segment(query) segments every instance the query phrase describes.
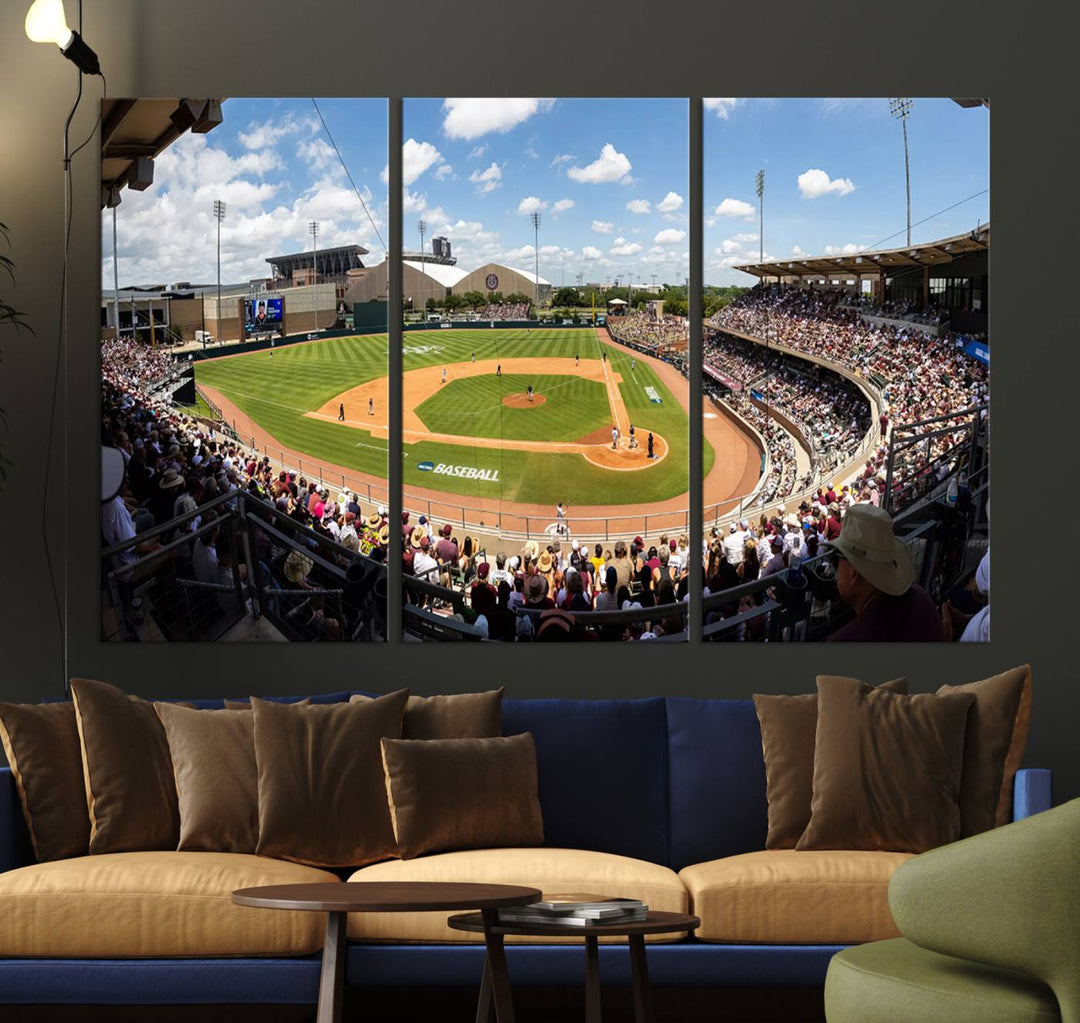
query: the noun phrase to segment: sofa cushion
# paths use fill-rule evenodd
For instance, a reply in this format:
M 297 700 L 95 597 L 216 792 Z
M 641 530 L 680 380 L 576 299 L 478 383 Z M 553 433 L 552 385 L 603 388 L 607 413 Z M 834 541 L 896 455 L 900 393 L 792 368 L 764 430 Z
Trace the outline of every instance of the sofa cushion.
M 845 949 L 830 961 L 824 992 L 825 1010 L 830 1023 L 895 1023 L 898 1019 L 911 1023 L 936 1023 L 941 1020 L 962 1023 L 1058 1023 L 1061 1018 L 1053 991 L 1035 978 L 925 950 L 902 938 Z
M 406 705 L 402 728 L 402 739 L 411 740 L 480 738 L 500 736 L 504 687 L 489 691 L 426 697 L 410 695 Z M 353 694 L 348 702 L 369 702 L 373 697 L 363 694 Z
M 759 723 L 752 700 L 736 700 L 668 698 L 667 704 L 670 794 L 670 865 L 676 869 L 722 857 L 764 849 L 768 827 L 765 767 Z M 737 784 L 724 783 L 737 778 Z
M 911 856 L 904 853 L 861 851 L 816 851 L 768 850 L 729 857 L 684 868 L 678 876 L 688 889 L 691 911 L 702 920 L 696 935 L 699 940 L 719 942 L 846 944 L 895 937 L 898 933 L 888 906 L 888 883 L 895 869 Z
M 80 747 L 73 702 L 68 701 L 35 705 L 0 704 L 0 739 L 14 778 L 36 858 L 41 862 L 88 854 L 90 828 Z
M 399 855 L 406 860 L 431 852 L 514 846 L 539 846 L 543 844 L 543 824 L 537 794 L 536 751 L 531 734 L 506 737 L 410 740 L 383 739 L 381 743 L 386 792 Z
M 451 852 L 403 861 L 389 861 L 362 868 L 348 879 L 354 882 L 426 881 L 431 882 L 475 882 L 524 885 L 550 893 L 576 891 L 640 899 L 656 910 L 686 912 L 687 892 L 672 870 L 657 864 L 606 853 L 558 848 L 508 848 Z M 482 941 L 482 935 L 464 933 L 447 928 L 448 912 L 350 915 L 348 931 L 350 938 L 397 942 L 413 941 L 466 943 Z M 577 938 L 507 937 L 506 941 L 581 941 Z M 676 940 L 680 935 L 662 935 L 663 940 Z
M 32 865 L 0 874 L 0 956 L 67 957 L 172 957 L 302 955 L 321 949 L 326 917 L 317 913 L 277 911 L 239 907 L 230 900 L 235 889 L 263 885 L 338 881 L 332 873 L 291 863 L 244 854 L 154 851 L 95 855 Z
M 503 735 L 532 732 L 537 750 L 538 781 L 546 844 L 555 847 L 594 850 L 668 864 L 667 721 L 663 698 L 639 700 L 572 700 L 560 699 L 506 700 L 503 705 Z

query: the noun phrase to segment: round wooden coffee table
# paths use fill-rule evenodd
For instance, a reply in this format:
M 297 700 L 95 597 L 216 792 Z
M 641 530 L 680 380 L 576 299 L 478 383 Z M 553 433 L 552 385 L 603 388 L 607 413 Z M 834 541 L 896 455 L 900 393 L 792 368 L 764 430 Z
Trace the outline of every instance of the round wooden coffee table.
M 499 1023 L 513 1016 L 504 1016 L 500 1004 L 500 990 L 505 991 L 504 1000 L 509 1004 L 509 987 L 503 944 L 503 936 L 565 936 L 584 937 L 586 960 L 586 1023 L 601 1023 L 598 938 L 605 936 L 624 936 L 628 937 L 633 976 L 635 1023 L 652 1023 L 653 1011 L 644 939 L 645 935 L 695 930 L 701 921 L 693 915 L 649 910 L 644 920 L 582 926 L 499 922 L 496 910 L 483 912 L 451 916 L 447 925 L 456 930 L 485 933 L 487 953 L 476 1019 L 478 1023 L 485 1023 L 490 1017 L 493 1001 Z
M 323 953 L 317 1016 L 317 1023 L 339 1023 L 342 1018 L 347 916 L 349 912 L 412 912 L 481 909 L 476 918 L 497 923 L 497 909 L 531 903 L 541 898 L 541 890 L 521 886 L 460 883 L 394 882 L 343 882 L 263 886 L 233 891 L 232 898 L 235 903 L 248 907 L 328 913 Z M 497 992 L 496 1002 L 509 1006 L 499 1017 L 500 1023 L 512 1022 L 508 981 L 500 985 L 501 999 Z M 506 976 L 505 958 L 500 958 L 498 966 L 502 977 Z

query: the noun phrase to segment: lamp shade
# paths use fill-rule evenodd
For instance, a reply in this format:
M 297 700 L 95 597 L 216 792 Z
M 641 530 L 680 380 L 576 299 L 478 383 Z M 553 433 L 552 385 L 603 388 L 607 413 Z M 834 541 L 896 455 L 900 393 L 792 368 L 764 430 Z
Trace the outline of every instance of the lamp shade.
M 53 42 L 63 50 L 71 40 L 72 32 L 66 21 L 62 0 L 35 0 L 25 18 L 25 30 L 28 37 L 34 42 Z

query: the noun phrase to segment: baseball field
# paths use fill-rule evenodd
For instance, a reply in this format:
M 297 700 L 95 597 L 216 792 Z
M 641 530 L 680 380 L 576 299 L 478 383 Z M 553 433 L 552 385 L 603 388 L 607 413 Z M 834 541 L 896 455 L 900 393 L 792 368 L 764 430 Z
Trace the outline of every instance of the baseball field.
M 572 506 L 649 506 L 687 494 L 688 422 L 685 382 L 672 368 L 611 343 L 604 332 L 590 329 L 448 329 L 407 332 L 403 355 L 404 491 L 456 494 L 460 504 L 491 507 L 492 502 L 553 508 L 559 500 Z M 196 363 L 196 381 L 217 402 L 245 440 L 254 437 L 262 448 L 303 456 L 304 467 L 314 463 L 350 477 L 385 480 L 387 451 L 387 340 L 384 334 L 313 341 Z M 706 437 L 703 468 L 707 476 L 714 465 L 714 450 Z M 647 457 L 650 433 L 654 457 Z M 612 426 L 619 430 L 613 447 Z

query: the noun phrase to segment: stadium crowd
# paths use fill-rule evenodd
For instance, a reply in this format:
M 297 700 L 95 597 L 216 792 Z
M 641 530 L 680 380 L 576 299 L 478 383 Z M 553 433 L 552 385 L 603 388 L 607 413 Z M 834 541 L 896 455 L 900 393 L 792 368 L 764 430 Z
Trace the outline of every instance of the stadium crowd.
M 153 348 L 128 336 L 106 339 L 101 345 L 102 378 L 114 386 L 147 397 L 156 385 L 171 375 L 177 368 L 177 362 L 165 347 Z
M 751 334 L 797 352 L 815 355 L 840 364 L 879 384 L 884 403 L 881 421 L 882 436 L 887 444 L 890 425 L 943 417 L 942 425 L 953 425 L 958 429 L 934 439 L 928 452 L 925 444 L 908 448 L 893 462 L 897 490 L 920 490 L 948 474 L 953 450 L 966 436 L 964 410 L 985 404 L 988 398 L 988 368 L 963 350 L 968 339 L 949 333 L 934 339 L 917 330 L 867 324 L 855 309 L 844 306 L 850 296 L 835 290 L 791 288 L 771 285 L 756 287 L 711 317 L 708 326 Z M 889 451 L 883 446 L 870 458 L 863 474 L 879 472 L 887 461 Z
M 655 352 L 659 349 L 668 347 L 685 348 L 689 337 L 687 321 L 681 317 L 666 315 L 658 319 L 642 312 L 634 312 L 618 316 L 609 317 L 607 323 L 610 333 L 620 342 L 643 352 Z
M 488 304 L 479 311 L 477 317 L 480 321 L 489 320 L 516 321 L 528 319 L 531 306 L 528 302 L 513 303 L 503 302 L 502 303 Z
M 685 534 L 677 538 L 662 534 L 655 545 L 646 546 L 643 537 L 589 545 L 555 537 L 542 547 L 536 540 L 526 541 L 517 553 L 497 552 L 493 560 L 476 536 L 454 536 L 454 527 L 446 523 L 436 529 L 423 514 L 413 523 L 404 511 L 402 532 L 405 575 L 437 584 L 459 595 L 454 616 L 475 626 L 483 638 L 506 641 L 649 640 L 686 631 L 686 617 L 679 605 L 687 599 L 689 580 L 689 540 Z M 646 611 L 630 624 L 585 624 L 576 617 L 583 611 Z M 407 597 L 419 606 L 441 605 L 449 612 L 448 591 L 436 596 L 406 586 Z M 657 608 L 655 619 L 647 614 L 649 608 Z
M 345 571 L 356 559 L 357 553 L 385 563 L 391 535 L 385 506 L 364 513 L 357 494 L 272 465 L 268 457 L 165 402 L 152 398 L 153 385 L 169 372 L 171 361 L 132 341 L 128 346 L 106 341 L 103 352 L 101 443 L 120 450 L 125 468 L 121 490 L 102 504 L 102 537 L 106 548 L 130 540 L 132 545 L 111 557 L 111 567 L 124 568 L 190 534 L 199 534 L 193 542 L 163 552 L 161 557 L 137 566 L 136 579 L 156 574 L 162 579 L 182 572 L 202 583 L 231 583 L 236 536 L 226 528 L 231 502 L 220 503 L 204 515 L 198 510 L 222 495 L 241 490 L 288 517 L 266 522 L 291 533 L 294 542 Z M 297 549 L 256 526 L 257 556 L 269 585 L 281 589 L 304 590 L 341 587 L 341 577 L 328 573 Z M 333 616 L 323 597 L 311 597 L 305 618 L 310 638 L 336 640 L 352 623 Z M 139 536 L 182 517 L 186 521 L 141 541 Z M 130 357 L 138 372 L 132 373 L 114 360 Z M 218 519 L 223 527 L 203 535 L 199 532 Z M 219 596 L 222 611 L 233 597 Z

